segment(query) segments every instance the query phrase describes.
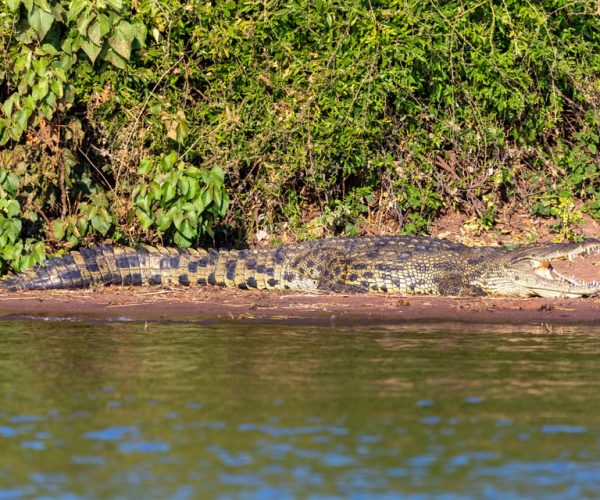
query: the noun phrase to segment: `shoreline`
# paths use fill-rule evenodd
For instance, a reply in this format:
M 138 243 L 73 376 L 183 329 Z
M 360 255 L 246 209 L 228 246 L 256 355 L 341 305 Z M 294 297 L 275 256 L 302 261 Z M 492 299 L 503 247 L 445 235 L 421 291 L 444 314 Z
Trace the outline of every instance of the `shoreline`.
M 54 290 L 0 294 L 0 320 L 19 319 L 98 321 L 231 322 L 289 322 L 318 324 L 395 322 L 448 322 L 510 324 L 589 324 L 600 323 L 600 298 L 557 299 L 535 298 L 485 298 L 384 294 L 362 294 L 356 295 L 267 291 L 247 291 L 214 287 L 190 288 L 107 287 L 88 290 Z

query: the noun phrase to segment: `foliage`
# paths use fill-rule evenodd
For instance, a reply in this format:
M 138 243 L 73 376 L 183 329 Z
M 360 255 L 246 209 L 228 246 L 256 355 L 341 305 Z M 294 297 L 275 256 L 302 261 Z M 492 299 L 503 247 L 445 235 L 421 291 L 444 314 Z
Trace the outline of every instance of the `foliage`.
M 9 43 L 7 57 L 11 63 L 7 76 L 9 81 L 7 97 L 3 105 L 4 117 L 0 122 L 0 145 L 5 145 L 10 140 L 19 141 L 26 130 L 41 123 L 52 120 L 56 113 L 65 111 L 74 104 L 74 93 L 70 82 L 76 73 L 79 52 L 85 53 L 93 65 L 97 59 L 111 63 L 118 67 L 124 68 L 135 42 L 143 46 L 146 35 L 145 25 L 141 23 L 130 24 L 122 14 L 122 0 L 114 0 L 54 2 L 50 0 L 7 0 L 4 24 L 8 25 L 12 20 L 16 29 L 17 43 Z M 15 26 L 19 21 L 22 26 Z
M 43 261 L 44 257 L 44 250 L 42 242 L 36 242 L 31 239 L 26 239 L 24 242 L 20 237 L 22 229 L 22 221 L 18 216 L 21 210 L 19 202 L 16 198 L 17 191 L 19 186 L 19 179 L 15 174 L 10 173 L 3 169 L 0 169 L 0 257 L 5 261 L 12 262 L 14 270 L 20 270 L 29 267 L 35 263 Z
M 557 230 L 566 237 L 577 218 L 565 218 L 565 200 L 580 201 L 593 216 L 600 216 L 599 176 L 600 21 L 595 0 L 475 1 L 252 0 L 211 2 L 102 0 L 9 0 L 0 6 L 0 102 L 0 166 L 19 180 L 17 190 L 6 198 L 18 202 L 3 217 L 21 221 L 19 234 L 13 221 L 5 245 L 22 245 L 18 253 L 0 253 L 0 261 L 19 267 L 19 255 L 33 255 L 28 241 L 46 241 L 48 251 L 104 239 L 122 242 L 155 240 L 187 247 L 226 228 L 237 242 L 248 240 L 258 229 L 287 230 L 299 237 L 361 233 L 369 223 L 407 233 L 426 232 L 430 222 L 448 206 L 476 215 L 484 228 L 492 228 L 503 204 L 513 203 L 561 220 Z M 39 251 L 27 263 L 42 259 Z
M 147 159 L 142 160 L 139 167 L 139 172 L 142 182 L 139 186 L 134 188 L 132 195 L 137 218 L 143 230 L 153 229 L 160 236 L 165 235 L 180 247 L 187 247 L 198 241 L 201 236 L 206 233 L 212 235 L 212 222 L 215 217 L 223 217 L 227 211 L 229 200 L 224 188 L 224 172 L 218 167 L 214 167 L 210 170 L 203 170 L 181 162 L 177 164 L 177 154 L 171 153 L 157 162 Z

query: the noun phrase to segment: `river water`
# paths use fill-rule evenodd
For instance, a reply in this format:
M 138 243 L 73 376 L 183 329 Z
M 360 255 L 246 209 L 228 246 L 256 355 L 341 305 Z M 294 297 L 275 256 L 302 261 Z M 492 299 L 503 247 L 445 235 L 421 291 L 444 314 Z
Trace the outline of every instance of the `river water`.
M 0 498 L 359 498 L 576 498 L 600 496 L 600 327 L 504 327 L 445 324 L 314 326 L 276 324 L 98 323 L 48 321 L 0 321 Z

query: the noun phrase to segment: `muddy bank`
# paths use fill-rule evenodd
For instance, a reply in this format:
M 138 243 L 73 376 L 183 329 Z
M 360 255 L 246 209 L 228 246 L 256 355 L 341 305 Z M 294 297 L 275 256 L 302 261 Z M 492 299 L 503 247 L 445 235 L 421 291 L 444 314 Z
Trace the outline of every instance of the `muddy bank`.
M 378 321 L 455 321 L 514 324 L 600 323 L 600 299 L 553 299 L 461 298 L 383 294 L 352 295 L 308 294 L 240 290 L 211 287 L 197 289 L 113 288 L 92 290 L 29 292 L 0 295 L 0 318 L 44 318 L 158 321 L 188 320 L 201 321 L 291 321 L 329 324 L 333 322 Z

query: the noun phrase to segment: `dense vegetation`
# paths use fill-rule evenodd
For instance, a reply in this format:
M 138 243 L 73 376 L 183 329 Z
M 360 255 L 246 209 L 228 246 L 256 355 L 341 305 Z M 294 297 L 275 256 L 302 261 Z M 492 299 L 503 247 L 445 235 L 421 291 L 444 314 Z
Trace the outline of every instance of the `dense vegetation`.
M 129 243 L 144 241 L 189 246 L 214 236 L 242 244 L 259 230 L 301 238 L 362 231 L 368 221 L 387 221 L 403 233 L 426 232 L 430 222 L 448 206 L 475 215 L 482 228 L 493 228 L 500 208 L 510 203 L 528 208 L 534 214 L 555 216 L 564 235 L 577 218 L 576 202 L 593 215 L 599 216 L 600 11 L 596 0 L 487 1 L 401 0 L 197 0 L 7 0 L 0 5 L 0 147 L 0 264 L 18 269 L 43 259 L 45 252 L 101 240 Z

